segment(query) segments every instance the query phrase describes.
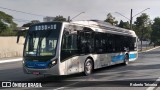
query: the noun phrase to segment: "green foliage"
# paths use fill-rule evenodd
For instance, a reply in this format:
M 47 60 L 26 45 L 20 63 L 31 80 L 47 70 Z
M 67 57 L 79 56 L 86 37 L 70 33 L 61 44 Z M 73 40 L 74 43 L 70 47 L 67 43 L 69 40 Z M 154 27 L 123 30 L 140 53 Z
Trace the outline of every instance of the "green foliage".
M 58 15 L 60 16 L 56 16 L 54 20 L 55 21 L 66 21 L 66 18 L 62 17 L 64 16 Z
M 119 22 L 114 19 L 116 18 L 112 16 L 110 12 L 108 15 L 107 13 L 107 17 L 105 21 L 106 22 L 107 22 L 113 25 L 117 25 L 118 23 Z
M 1 21 L 0 22 L 0 33 L 5 32 L 3 31 L 8 30 L 8 26 Z
M 1 11 L 0 12 L 0 35 L 2 36 L 6 36 L 15 35 L 16 33 L 12 31 L 16 28 L 17 24 L 14 22 L 13 21 L 13 17 L 12 16 L 5 13 Z
M 134 30 L 140 39 L 141 40 L 150 40 L 152 30 L 151 25 L 151 21 L 149 17 L 146 13 L 142 13 L 142 15 L 136 18 L 134 29 Z
M 7 31 L 0 33 L 0 36 L 17 36 L 17 32 L 11 31 Z
M 154 20 L 154 23 L 152 25 L 152 30 L 153 30 L 151 34 L 151 43 L 154 43 L 156 45 L 160 45 L 160 17 L 156 17 Z
M 119 27 L 127 29 L 130 29 L 130 25 L 128 21 L 126 22 L 124 22 L 121 20 L 118 26 Z

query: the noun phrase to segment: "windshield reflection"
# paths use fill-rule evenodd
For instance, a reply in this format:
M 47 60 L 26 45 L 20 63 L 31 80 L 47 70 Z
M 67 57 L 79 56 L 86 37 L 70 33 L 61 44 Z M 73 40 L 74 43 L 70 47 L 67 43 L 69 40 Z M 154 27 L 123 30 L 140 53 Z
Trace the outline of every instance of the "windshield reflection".
M 26 42 L 25 55 L 26 56 L 53 56 L 55 55 L 57 43 L 59 34 L 57 34 L 59 33 L 53 30 L 44 30 L 46 31 L 40 30 L 42 31 L 30 31 L 28 34 Z

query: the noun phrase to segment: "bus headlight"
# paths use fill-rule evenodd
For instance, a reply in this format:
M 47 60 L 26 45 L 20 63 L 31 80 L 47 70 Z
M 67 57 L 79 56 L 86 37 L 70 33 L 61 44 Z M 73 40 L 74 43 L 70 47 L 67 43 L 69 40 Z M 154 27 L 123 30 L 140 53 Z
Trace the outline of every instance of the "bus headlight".
M 56 62 L 55 60 L 53 61 L 52 62 L 53 65 L 57 63 Z
M 49 62 L 49 67 L 51 68 L 53 66 L 57 64 L 58 59 L 53 60 L 50 64 Z

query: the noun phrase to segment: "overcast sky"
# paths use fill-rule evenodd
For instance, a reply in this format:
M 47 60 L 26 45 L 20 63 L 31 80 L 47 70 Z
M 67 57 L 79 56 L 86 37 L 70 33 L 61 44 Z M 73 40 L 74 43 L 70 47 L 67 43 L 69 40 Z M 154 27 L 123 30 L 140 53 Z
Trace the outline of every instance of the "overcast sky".
M 85 12 L 73 20 L 87 20 L 94 19 L 103 20 L 105 19 L 107 14 L 110 13 L 115 17 L 118 21 L 122 19 L 123 21 L 127 21 L 127 19 L 123 17 L 116 13 L 114 12 L 118 12 L 129 18 L 130 18 L 130 10 L 133 9 L 133 15 L 137 14 L 138 13 L 147 8 L 151 8 L 145 11 L 145 13 L 146 13 L 151 17 L 149 18 L 153 19 L 156 17 L 160 16 L 160 0 L 0 0 L 1 1 L 0 6 L 1 7 L 3 7 L 20 11 L 22 11 L 35 14 L 47 16 L 54 16 L 61 15 L 67 18 L 69 16 L 71 16 L 71 18 L 75 16 L 81 12 Z M 29 15 L 21 13 L 11 11 L 0 8 L 0 11 L 3 11 L 17 19 L 32 20 L 38 20 L 42 21 L 43 20 L 43 16 L 39 16 Z M 19 24 L 19 26 L 27 22 L 15 22 Z M 136 18 L 137 17 L 134 17 L 134 21 Z

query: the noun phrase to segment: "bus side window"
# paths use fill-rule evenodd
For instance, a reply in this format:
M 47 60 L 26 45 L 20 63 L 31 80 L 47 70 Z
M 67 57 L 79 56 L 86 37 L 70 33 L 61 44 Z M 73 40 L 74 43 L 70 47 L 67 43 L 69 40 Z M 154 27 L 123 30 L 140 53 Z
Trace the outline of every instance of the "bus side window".
M 79 36 L 80 34 L 79 38 L 80 36 L 80 39 L 78 45 L 80 45 L 79 48 L 81 54 L 85 54 L 92 53 L 94 50 L 94 34 L 91 29 L 87 28 L 84 28 L 84 30 L 80 32 Z
M 107 41 L 107 53 L 109 53 L 113 52 L 113 36 L 110 34 L 108 34 L 107 37 L 108 38 Z
M 64 31 L 64 32 L 61 45 L 61 61 L 65 61 L 64 60 L 77 54 L 78 54 L 77 41 L 77 34 L 69 34 L 69 33 Z
M 79 34 L 79 32 L 76 27 L 72 26 L 69 27 L 71 28 L 65 28 L 63 33 L 61 47 L 61 61 L 67 60 L 66 59 L 74 56 L 78 54 L 79 50 L 78 51 L 79 48 L 79 44 L 78 46 L 79 39 L 78 41 L 79 37 L 77 34 L 78 32 Z

